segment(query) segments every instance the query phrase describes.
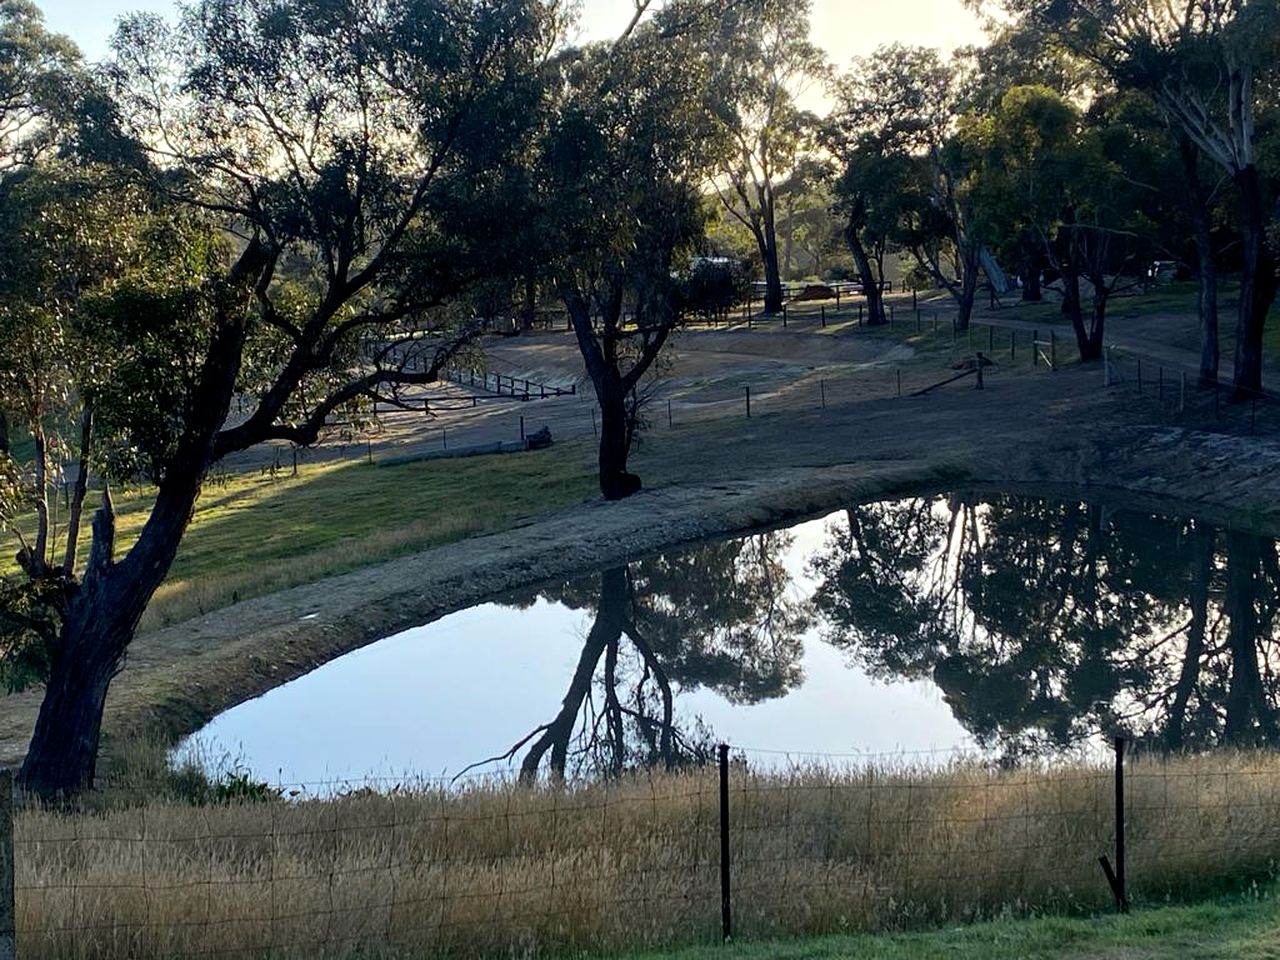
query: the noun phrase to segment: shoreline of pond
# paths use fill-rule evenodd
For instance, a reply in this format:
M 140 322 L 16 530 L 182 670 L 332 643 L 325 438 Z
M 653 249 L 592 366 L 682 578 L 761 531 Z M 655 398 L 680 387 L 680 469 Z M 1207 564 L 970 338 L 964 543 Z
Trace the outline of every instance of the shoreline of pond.
M 996 457 L 997 435 L 960 453 L 953 447 L 931 458 L 902 459 L 862 447 L 862 462 L 836 462 L 774 469 L 750 478 L 688 484 L 668 482 L 613 505 L 595 500 L 511 528 L 253 600 L 140 637 L 131 650 L 129 666 L 113 687 L 106 718 L 107 738 L 126 738 L 142 732 L 174 743 L 219 713 L 305 674 L 339 656 L 397 632 L 509 594 L 669 550 L 786 525 L 869 500 L 964 490 L 982 490 L 1125 502 L 1141 508 L 1192 516 L 1262 532 L 1280 533 L 1280 445 L 1262 440 L 1155 427 L 1112 427 L 1105 448 L 1085 430 L 1067 442 L 1047 430 L 1009 455 Z M 38 703 L 38 693 L 6 697 L 0 709 L 0 756 L 6 764 L 20 760 Z

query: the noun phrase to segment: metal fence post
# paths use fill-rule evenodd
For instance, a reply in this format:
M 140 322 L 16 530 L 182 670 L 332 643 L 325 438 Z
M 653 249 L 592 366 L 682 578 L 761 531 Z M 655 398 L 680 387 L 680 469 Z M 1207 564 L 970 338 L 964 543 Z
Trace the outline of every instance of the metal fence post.
M 1115 742 L 1115 770 L 1116 870 L 1120 910 L 1127 913 L 1129 907 L 1126 880 L 1124 765 L 1125 743 L 1124 737 L 1116 737 Z
M 1114 783 L 1115 795 L 1115 862 L 1114 867 L 1105 855 L 1099 857 L 1099 862 L 1113 894 L 1118 912 L 1127 913 L 1129 908 L 1127 893 L 1125 863 L 1125 817 L 1124 762 L 1125 742 L 1123 737 L 1116 737 L 1114 741 L 1115 753 Z
M 751 418 L 751 405 L 750 386 L 746 385 L 744 388 L 745 392 L 745 403 L 746 417 Z
M 826 410 L 825 389 L 825 381 L 822 379 L 820 379 L 820 391 L 821 405 L 822 409 Z
M 721 743 L 718 748 L 719 785 L 720 868 L 721 906 L 721 917 L 722 937 L 725 943 L 732 939 L 731 895 L 729 795 L 729 745 Z

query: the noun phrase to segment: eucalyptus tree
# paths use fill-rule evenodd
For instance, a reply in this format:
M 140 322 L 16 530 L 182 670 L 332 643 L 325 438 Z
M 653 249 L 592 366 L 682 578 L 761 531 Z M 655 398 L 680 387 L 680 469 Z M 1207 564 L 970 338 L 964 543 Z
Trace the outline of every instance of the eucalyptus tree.
M 778 228 L 777 189 L 816 145 L 818 118 L 800 106 L 799 99 L 811 87 L 824 81 L 829 69 L 824 52 L 810 40 L 811 0 L 786 3 L 775 0 L 758 0 L 748 3 L 730 4 L 723 26 L 708 57 L 714 64 L 715 111 L 727 139 L 714 183 L 727 212 L 750 232 L 758 248 L 765 279 L 764 310 L 774 314 L 782 310 L 783 298 Z
M 983 253 L 993 225 L 984 222 L 974 199 L 978 155 L 958 124 L 966 109 L 956 63 L 944 61 L 937 50 L 894 44 L 856 61 L 852 69 L 834 86 L 838 104 L 830 121 L 828 139 L 844 170 L 837 184 L 838 210 L 846 219 L 845 236 L 867 289 L 873 322 L 885 322 L 878 290 L 883 270 L 868 253 L 891 245 L 909 254 L 917 269 L 956 301 L 958 329 L 968 328 L 982 271 Z
M 27 0 L 0 0 L 0 183 L 6 174 L 30 165 L 37 157 L 53 151 L 57 144 L 56 129 L 66 115 L 71 93 L 71 76 L 78 68 L 80 53 L 67 38 L 47 31 L 39 7 Z
M 531 201 L 540 230 L 553 254 L 549 272 L 567 310 L 600 408 L 599 481 L 605 499 L 622 499 L 640 489 L 640 479 L 627 471 L 628 458 L 637 434 L 648 376 L 683 316 L 684 278 L 705 234 L 707 215 L 699 191 L 721 136 L 708 102 L 709 73 L 701 44 L 713 6 L 668 6 L 612 44 L 593 44 L 562 56 L 546 129 L 539 146 L 539 166 Z
M 1037 0 L 1009 0 L 1003 6 L 1032 24 L 1053 33 L 1076 54 L 1097 64 L 1119 87 L 1143 91 L 1159 105 L 1178 136 L 1192 190 L 1202 190 L 1199 167 L 1191 165 L 1193 158 L 1206 162 L 1232 181 L 1238 206 L 1236 221 L 1241 247 L 1241 284 L 1235 338 L 1234 380 L 1236 397 L 1252 396 L 1261 388 L 1263 331 L 1268 314 L 1280 288 L 1280 261 L 1268 235 L 1277 217 L 1280 183 L 1262 152 L 1266 127 L 1273 123 L 1276 54 L 1280 51 L 1280 10 L 1272 0 L 1245 3 L 1238 0 L 1179 0 L 1173 4 L 1148 0 L 1068 0 L 1060 3 Z M 1202 380 L 1214 379 L 1209 356 L 1202 366 Z
M 46 30 L 39 7 L 27 0 L 0 0 L 0 199 L 4 196 L 9 175 L 27 168 L 39 157 L 52 151 L 57 142 L 55 132 L 68 97 L 68 79 L 78 64 L 79 52 L 69 40 Z M 0 400 L 0 456 L 10 449 L 10 412 Z
M 42 797 L 74 792 L 92 784 L 105 698 L 149 600 L 169 570 L 210 467 L 231 453 L 270 441 L 314 443 L 333 415 L 436 377 L 474 332 L 441 307 L 469 277 L 500 262 L 505 167 L 512 153 L 524 148 L 529 113 L 540 96 L 541 69 L 560 29 L 559 9 L 536 0 L 411 0 L 396 3 L 311 0 L 285 5 L 268 0 L 205 0 L 183 11 L 176 26 L 141 14 L 122 23 L 109 69 L 124 126 L 146 150 L 166 194 L 224 231 L 221 256 L 197 258 L 167 284 L 122 293 L 112 326 L 124 351 L 111 381 L 118 420 L 101 426 L 121 438 L 110 459 L 111 473 L 138 476 L 155 483 L 155 500 L 134 544 L 117 554 L 109 499 L 96 514 L 86 569 L 67 594 L 43 700 L 21 777 Z M 233 423 L 228 411 L 238 395 L 249 411 Z
M 886 324 L 882 295 L 885 250 L 914 236 L 923 240 L 922 225 L 936 222 L 937 199 L 934 194 L 941 181 L 928 176 L 928 165 L 941 149 L 954 117 L 954 76 L 933 49 L 894 45 L 879 48 L 871 56 L 856 59 L 849 71 L 833 85 L 836 104 L 828 125 L 826 139 L 842 170 L 835 185 L 836 209 L 845 221 L 843 235 L 856 264 L 867 301 L 870 324 Z M 927 261 L 921 242 L 915 247 Z

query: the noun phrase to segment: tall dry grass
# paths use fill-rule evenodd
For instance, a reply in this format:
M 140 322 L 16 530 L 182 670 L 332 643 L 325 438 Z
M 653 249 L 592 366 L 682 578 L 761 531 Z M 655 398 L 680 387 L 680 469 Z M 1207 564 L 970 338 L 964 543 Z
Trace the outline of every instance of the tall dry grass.
M 168 801 L 80 815 L 35 811 L 20 813 L 16 829 L 19 949 L 24 960 L 63 958 L 539 956 L 714 940 L 719 932 L 718 789 L 714 770 L 558 788 L 476 782 L 460 789 L 421 787 L 382 794 L 366 791 L 333 798 L 199 807 Z M 732 772 L 731 829 L 736 930 L 745 937 L 891 928 L 1012 913 L 1103 907 L 1110 898 L 1096 858 L 1111 851 L 1113 781 L 1109 770 L 1091 767 L 1006 771 L 957 764 L 946 770 L 872 769 L 842 773 L 813 769 L 785 775 Z M 1232 753 L 1165 763 L 1140 761 L 1129 770 L 1129 874 L 1132 893 L 1147 898 L 1270 873 L 1280 849 L 1280 756 Z

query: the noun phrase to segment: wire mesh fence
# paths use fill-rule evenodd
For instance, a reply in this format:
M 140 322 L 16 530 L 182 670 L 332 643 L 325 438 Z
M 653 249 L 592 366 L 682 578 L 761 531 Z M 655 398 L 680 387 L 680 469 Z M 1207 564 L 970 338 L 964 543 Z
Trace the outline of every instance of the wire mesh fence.
M 1198 369 L 1131 348 L 1112 345 L 1105 348 L 1102 369 L 1103 385 L 1145 403 L 1169 422 L 1179 422 L 1236 434 L 1255 435 L 1274 426 L 1274 420 L 1280 408 L 1280 394 L 1264 388 L 1237 394 L 1230 382 L 1201 383 Z
M 199 806 L 156 802 L 101 812 L 19 811 L 14 834 L 17 952 L 23 958 L 535 956 L 718 941 L 728 929 L 738 938 L 901 928 L 1020 912 L 1106 908 L 1114 897 L 1097 862 L 1102 855 L 1125 871 L 1117 846 L 1116 772 L 1104 758 L 1068 764 L 1032 763 L 1010 766 L 962 753 L 849 760 L 816 756 L 792 765 L 756 751 L 737 749 L 717 767 L 642 773 L 586 782 L 526 784 L 495 778 L 440 782 L 297 785 L 268 800 Z M 1143 757 L 1124 763 L 1128 888 L 1139 901 L 1270 875 L 1280 854 L 1280 756 L 1225 752 L 1171 760 Z

